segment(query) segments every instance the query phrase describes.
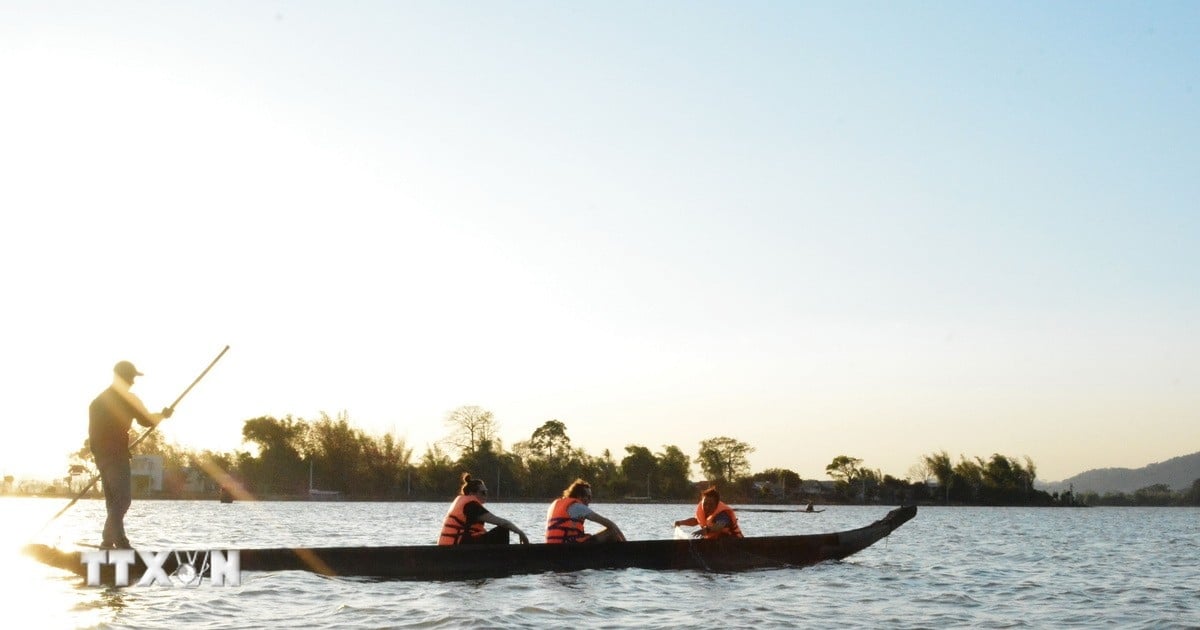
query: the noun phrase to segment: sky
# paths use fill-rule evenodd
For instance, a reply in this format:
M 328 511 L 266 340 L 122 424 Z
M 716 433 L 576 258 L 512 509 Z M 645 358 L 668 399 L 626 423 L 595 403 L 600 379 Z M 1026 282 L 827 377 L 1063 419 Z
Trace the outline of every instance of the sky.
M 0 445 L 0 475 L 56 477 L 86 436 L 88 402 L 111 382 L 112 364 L 126 358 L 145 372 L 133 389 L 154 409 L 170 404 L 226 344 L 230 350 L 161 427 L 167 440 L 192 449 L 238 450 L 245 419 L 345 413 L 364 432 L 402 436 L 418 456 L 448 433 L 445 416 L 464 404 L 493 411 L 505 448 L 556 418 L 589 454 L 674 445 L 695 458 L 701 440 L 727 435 L 752 445 L 751 469 L 786 468 L 816 480 L 838 454 L 861 458 L 863 466 L 904 478 L 923 455 L 1030 457 L 1045 482 L 1101 467 L 1138 467 L 1200 450 L 1200 10 L 1196 3 L 585 2 L 62 2 L 0 1 L 0 295 L 6 434 Z

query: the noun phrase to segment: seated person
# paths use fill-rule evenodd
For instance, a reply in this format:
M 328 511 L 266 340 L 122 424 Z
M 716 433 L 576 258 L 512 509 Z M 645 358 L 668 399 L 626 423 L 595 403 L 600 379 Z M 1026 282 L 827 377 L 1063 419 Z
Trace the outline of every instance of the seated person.
M 597 543 L 626 540 L 623 534 L 615 523 L 591 510 L 589 506 L 592 498 L 592 490 L 590 484 L 581 479 L 576 479 L 563 493 L 562 497 L 552 502 L 547 513 L 546 542 L 551 544 L 566 543 Z M 585 520 L 590 520 L 599 524 L 606 528 L 594 534 L 585 534 L 584 529 Z
M 512 522 L 493 514 L 482 505 L 488 494 L 488 489 L 482 480 L 474 479 L 469 473 L 463 473 L 460 495 L 455 499 L 446 515 L 438 542 L 439 545 L 474 544 L 509 544 L 509 532 L 516 532 L 522 545 L 530 543 L 526 534 Z M 496 525 L 493 529 L 485 532 L 484 522 Z
M 724 536 L 740 538 L 744 536 L 739 529 L 736 515 L 731 507 L 721 502 L 719 492 L 715 486 L 711 486 L 703 491 L 694 517 L 676 521 L 674 526 L 701 526 L 692 535 L 696 537 L 702 537 L 706 539 L 714 539 Z

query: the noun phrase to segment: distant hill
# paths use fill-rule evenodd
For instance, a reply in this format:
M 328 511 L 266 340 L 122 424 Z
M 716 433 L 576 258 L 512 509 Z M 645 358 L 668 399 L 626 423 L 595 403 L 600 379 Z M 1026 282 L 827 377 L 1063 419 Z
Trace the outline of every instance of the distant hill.
M 1099 494 L 1123 492 L 1130 493 L 1153 484 L 1166 484 L 1174 491 L 1189 489 L 1195 479 L 1200 479 L 1200 451 L 1192 454 L 1173 458 L 1161 463 L 1154 463 L 1138 469 L 1120 468 L 1107 468 L 1090 470 L 1060 481 L 1036 485 L 1049 492 L 1059 492 L 1069 489 L 1072 484 L 1076 493 L 1095 492 Z

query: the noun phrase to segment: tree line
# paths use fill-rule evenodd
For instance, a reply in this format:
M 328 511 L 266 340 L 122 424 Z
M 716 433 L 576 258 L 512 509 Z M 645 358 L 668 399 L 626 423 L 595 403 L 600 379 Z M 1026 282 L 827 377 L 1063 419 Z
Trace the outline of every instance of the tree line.
M 565 422 L 555 419 L 544 422 L 529 437 L 506 448 L 498 436 L 499 425 L 491 412 L 476 406 L 460 406 L 443 419 L 448 434 L 417 457 L 405 440 L 390 433 L 374 436 L 354 426 L 345 412 L 332 416 L 322 412 L 317 419 L 263 416 L 244 421 L 242 442 L 251 448 L 229 452 L 193 451 L 166 442 L 160 432 L 154 432 L 139 446 L 140 453 L 160 455 L 164 461 L 164 490 L 167 495 L 182 495 L 188 470 L 200 470 L 216 484 L 256 498 L 306 497 L 310 488 L 339 492 L 346 499 L 383 500 L 442 500 L 457 493 L 461 472 L 468 471 L 487 482 L 493 498 L 541 500 L 558 495 L 575 477 L 589 480 L 598 495 L 613 501 L 628 498 L 674 501 L 696 499 L 697 489 L 690 476 L 694 460 L 677 445 L 664 445 L 657 452 L 644 445 L 628 444 L 619 455 L 606 450 L 596 457 L 571 442 Z M 1200 504 L 1200 479 L 1189 493 L 1172 494 L 1169 489 L 1152 487 L 1128 497 L 1050 493 L 1034 488 L 1037 467 L 1029 457 L 1018 459 L 994 453 L 990 458 L 960 456 L 956 463 L 944 450 L 922 456 L 903 479 L 866 466 L 861 459 L 839 454 L 824 468 L 831 481 L 805 480 L 792 470 L 775 468 L 751 473 L 749 459 L 755 448 L 735 438 L 720 436 L 700 441 L 695 460 L 707 483 L 716 484 L 728 500 L 763 502 L 821 501 L 828 503 L 921 503 L 973 505 L 1141 505 Z M 75 471 L 86 453 L 86 446 L 72 458 Z
M 1132 493 L 1118 492 L 1112 492 L 1101 494 L 1093 491 L 1079 494 L 1079 501 L 1087 505 L 1106 506 L 1138 506 L 1153 507 L 1176 506 L 1200 506 L 1200 479 L 1195 479 L 1189 488 L 1179 491 L 1174 491 L 1166 484 L 1154 484 L 1138 489 Z
M 565 422 L 549 419 L 528 437 L 506 449 L 497 434 L 499 427 L 491 412 L 473 405 L 455 409 L 444 418 L 449 434 L 417 456 L 404 439 L 389 433 L 376 437 L 354 426 L 345 411 L 333 417 L 323 412 L 316 420 L 266 416 L 245 420 L 242 430 L 243 443 L 251 448 L 229 452 L 195 452 L 166 442 L 160 433 L 151 433 L 138 451 L 163 457 L 165 492 L 179 494 L 187 479 L 183 471 L 201 469 L 219 484 L 262 498 L 304 496 L 311 488 L 339 492 L 347 499 L 399 500 L 440 500 L 457 493 L 462 470 L 488 481 L 492 498 L 539 499 L 558 495 L 575 478 L 588 479 L 600 496 L 664 500 L 695 499 L 696 493 L 690 477 L 693 459 L 676 445 L 665 445 L 657 453 L 644 445 L 629 444 L 619 456 L 606 450 L 597 457 L 572 444 Z M 717 437 L 701 441 L 696 461 L 711 482 L 731 487 L 749 475 L 748 455 L 755 449 L 733 438 Z

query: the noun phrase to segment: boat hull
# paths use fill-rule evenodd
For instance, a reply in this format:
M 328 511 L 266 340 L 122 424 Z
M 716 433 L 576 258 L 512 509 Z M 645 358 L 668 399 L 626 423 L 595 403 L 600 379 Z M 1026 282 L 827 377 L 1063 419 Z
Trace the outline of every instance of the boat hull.
M 454 580 L 549 572 L 568 572 L 589 569 L 620 569 L 734 571 L 769 567 L 802 566 L 844 558 L 872 545 L 915 516 L 915 505 L 894 509 L 883 518 L 859 529 L 824 534 L 707 540 L 651 540 L 589 545 L 562 545 L 558 544 L 302 548 L 244 549 L 238 551 L 240 571 L 308 571 L 324 575 L 417 580 Z M 28 545 L 25 552 L 45 564 L 86 576 L 88 568 L 78 550 L 63 550 L 43 545 Z M 202 557 L 202 552 L 175 552 L 161 564 L 164 573 L 173 574 L 188 557 Z M 134 582 L 147 570 L 141 555 L 129 568 L 129 580 Z M 114 568 L 107 564 L 100 566 L 100 583 L 113 584 Z

